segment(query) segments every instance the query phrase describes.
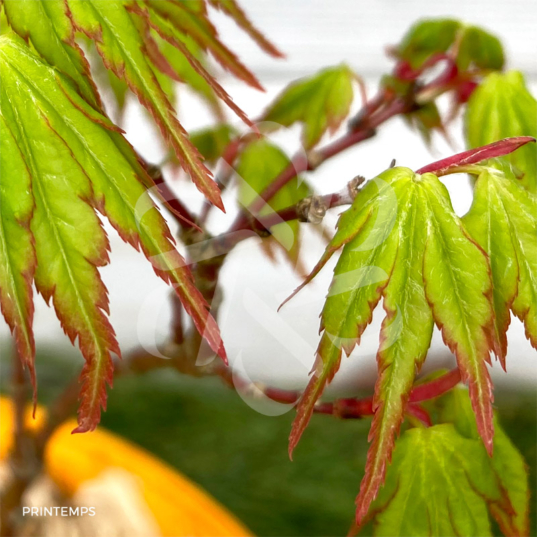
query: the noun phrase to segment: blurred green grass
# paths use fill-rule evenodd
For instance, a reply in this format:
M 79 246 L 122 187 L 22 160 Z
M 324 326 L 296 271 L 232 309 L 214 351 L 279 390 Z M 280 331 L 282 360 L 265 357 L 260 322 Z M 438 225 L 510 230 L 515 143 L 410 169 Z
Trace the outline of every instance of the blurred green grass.
M 346 535 L 353 519 L 354 503 L 365 464 L 369 420 L 353 420 L 341 421 L 327 416 L 315 416 L 294 454 L 294 462 L 290 462 L 287 453 L 287 442 L 293 411 L 275 418 L 259 414 L 242 401 L 239 396 L 216 379 L 196 379 L 182 376 L 170 370 L 118 379 L 109 397 L 108 409 L 102 420 L 102 425 L 147 449 L 198 483 L 232 511 L 258 536 L 313 536 Z M 496 403 L 503 426 L 525 458 L 530 468 L 530 482 L 532 490 L 531 535 L 537 535 L 535 501 L 537 453 L 537 392 L 533 390 L 497 390 Z M 53 398 L 70 375 L 78 373 L 79 359 L 66 361 L 64 357 L 41 355 L 38 359 L 40 399 L 44 402 Z M 2 369 L 2 387 L 5 388 L 6 365 Z M 371 528 L 366 526 L 360 535 L 371 535 Z M 501 534 L 495 527 L 495 534 Z

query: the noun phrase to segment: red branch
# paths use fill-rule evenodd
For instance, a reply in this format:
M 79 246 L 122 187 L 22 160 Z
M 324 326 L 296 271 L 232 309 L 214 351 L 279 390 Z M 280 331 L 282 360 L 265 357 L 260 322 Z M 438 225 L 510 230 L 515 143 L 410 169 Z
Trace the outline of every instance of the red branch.
M 270 230 L 270 228 L 280 223 L 295 220 L 317 224 L 321 222 L 327 210 L 344 205 L 352 204 L 359 190 L 360 185 L 366 180 L 361 176 L 357 176 L 347 184 L 345 188 L 340 192 L 328 194 L 320 196 L 311 196 L 303 199 L 293 205 L 267 215 L 258 217 L 254 217 L 252 222 L 244 221 L 242 230 L 251 229 L 257 232 Z
M 455 387 L 461 380 L 460 372 L 459 369 L 454 369 L 449 372 L 429 382 L 414 387 L 409 398 L 409 403 L 414 403 L 428 400 L 443 394 Z
M 411 106 L 402 99 L 395 99 L 379 110 L 375 108 L 371 117 L 361 119 L 357 126 L 338 139 L 319 150 L 313 152 L 308 156 L 301 154 L 294 157 L 287 167 L 283 170 L 248 208 L 250 214 L 256 214 L 260 212 L 268 201 L 282 188 L 299 174 L 306 171 L 311 171 L 315 169 L 326 160 L 335 156 L 347 149 L 375 135 L 375 129 L 390 118 L 402 113 Z M 241 213 L 231 230 L 244 229 L 245 224 L 248 220 L 245 215 Z
M 461 380 L 459 369 L 454 369 L 433 380 L 414 387 L 408 399 L 407 413 L 415 417 L 427 426 L 431 426 L 431 420 L 426 410 L 418 403 L 439 397 L 455 387 Z M 318 402 L 314 408 L 314 413 L 331 415 L 344 419 L 359 419 L 374 414 L 372 397 L 362 398 L 363 399 L 351 398 L 338 399 L 332 402 Z M 285 404 L 294 404 L 300 399 L 301 393 L 294 391 L 284 390 L 272 387 L 257 386 L 262 390 L 263 394 L 274 401 Z M 252 383 L 234 376 L 230 368 L 219 367 L 217 373 L 233 389 L 244 389 L 250 387 Z

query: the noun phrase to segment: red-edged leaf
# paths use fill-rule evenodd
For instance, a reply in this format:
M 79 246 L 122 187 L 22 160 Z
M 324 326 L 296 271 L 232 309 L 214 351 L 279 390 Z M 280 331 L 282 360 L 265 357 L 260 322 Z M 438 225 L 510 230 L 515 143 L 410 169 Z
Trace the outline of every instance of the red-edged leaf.
M 445 343 L 456 356 L 463 382 L 469 385 L 472 404 L 477 419 L 478 429 L 488 451 L 492 452 L 493 441 L 492 386 L 486 363 L 490 361 L 490 350 L 497 351 L 499 346 L 494 333 L 494 319 L 491 301 L 492 290 L 490 269 L 486 255 L 480 247 L 469 238 L 453 210 L 447 190 L 433 174 L 422 175 L 423 191 L 427 200 L 428 220 L 427 241 L 424 256 L 424 275 L 426 295 L 431 306 L 436 324 L 441 331 Z
M 108 242 L 94 208 L 106 215 L 123 239 L 144 252 L 161 278 L 172 284 L 197 328 L 216 353 L 227 359 L 218 329 L 201 294 L 194 286 L 190 272 L 175 247 L 169 229 L 152 200 L 147 189 L 155 185 L 138 161 L 135 153 L 111 122 L 84 101 L 69 81 L 34 55 L 19 37 L 8 35 L 0 39 L 1 112 L 11 130 L 30 173 L 36 205 L 31 224 L 37 254 L 36 285 L 47 301 L 51 300 L 64 329 L 73 343 L 77 340 L 86 361 L 82 377 L 83 387 L 77 432 L 91 430 L 97 425 L 106 396 L 105 388 L 112 378 L 112 353 L 119 354 L 119 349 L 108 319 L 108 296 L 97 269 L 108 262 Z M 2 172 L 10 183 L 19 179 Z
M 357 500 L 357 522 L 361 524 L 384 479 L 397 433 L 403 419 L 416 372 L 422 365 L 430 344 L 434 321 L 441 330 L 446 343 L 457 357 L 462 379 L 469 384 L 478 428 L 489 452 L 492 440 L 492 392 L 486 364 L 492 349 L 497 349 L 492 326 L 491 281 L 487 256 L 467 235 L 452 207 L 446 190 L 435 175 L 429 174 L 419 175 L 406 168 L 392 168 L 368 183 L 356 198 L 352 207 L 340 217 L 337 233 L 306 283 L 321 269 L 337 248 L 344 246 L 322 314 L 321 328 L 323 332 L 317 353 L 313 376 L 299 403 L 290 438 L 290 452 L 295 447 L 326 384 L 331 381 L 339 366 L 342 348 L 349 354 L 371 320 L 372 313 L 382 294 L 387 315 L 382 325 L 378 359 L 379 373 L 372 408 L 374 413 L 366 471 Z M 407 411 L 428 422 L 418 407 L 412 406 Z
M 113 71 L 116 76 L 127 83 L 129 87 L 138 97 L 141 103 L 149 109 L 159 126 L 166 141 L 173 147 L 182 166 L 198 187 L 212 203 L 224 210 L 219 190 L 208 169 L 203 165 L 201 156 L 189 140 L 187 134 L 176 118 L 174 109 L 158 82 L 144 53 L 145 47 L 143 38 L 138 31 L 127 8 L 133 4 L 127 0 L 104 2 L 93 0 L 65 0 L 69 15 L 75 28 L 94 40 L 98 51 L 107 67 Z
M 316 401 L 339 368 L 342 350 L 348 355 L 359 341 L 363 332 L 372 319 L 372 313 L 380 299 L 382 290 L 386 284 L 393 267 L 397 245 L 391 232 L 397 215 L 398 200 L 394 188 L 399 182 L 406 183 L 410 170 L 399 168 L 386 172 L 366 185 L 356 198 L 353 206 L 340 217 L 337 232 L 320 261 L 297 292 L 315 276 L 338 248 L 345 247 L 335 269 L 334 278 L 322 314 L 321 328 L 324 332 L 320 341 L 312 377 L 297 407 L 297 415 L 291 431 L 289 449 L 292 453 L 309 421 Z
M 219 39 L 216 29 L 202 11 L 193 12 L 186 3 L 178 0 L 146 0 L 146 4 L 154 11 L 160 14 L 163 18 L 168 19 L 173 26 L 191 37 L 205 50 L 211 53 L 221 66 L 252 86 L 258 89 L 264 90 L 257 79 Z
M 472 236 L 490 256 L 493 281 L 493 302 L 495 313 L 495 330 L 500 343 L 499 357 L 504 368 L 507 351 L 507 332 L 510 322 L 510 309 L 523 321 L 526 329 L 526 335 L 533 346 L 537 349 L 537 197 L 526 190 L 507 168 L 505 172 L 492 168 L 483 171 L 476 181 L 473 204 L 463 221 Z
M 34 403 L 36 399 L 36 382 L 34 365 L 35 353 L 35 345 L 32 327 L 34 310 L 32 284 L 36 263 L 33 237 L 29 228 L 34 208 L 34 201 L 31 189 L 31 179 L 26 164 L 13 135 L 3 115 L 0 113 L 0 280 L 0 308 L 13 334 L 18 354 L 23 363 L 29 370 L 34 390 Z
M 226 103 L 227 106 L 233 110 L 241 120 L 255 130 L 255 126 L 242 110 L 237 106 L 229 95 L 216 80 L 203 66 L 188 49 L 186 45 L 176 35 L 177 29 L 167 20 L 154 11 L 150 12 L 133 6 L 130 10 L 142 16 L 146 22 L 147 28 L 145 32 L 146 39 L 149 43 L 153 42 L 149 32 L 149 27 L 154 30 L 166 41 L 176 48 L 180 53 L 184 55 L 193 68 L 207 83 L 212 89 L 217 97 Z M 171 70 L 176 79 L 180 81 L 179 75 L 174 71 L 165 58 L 160 55 L 157 60 L 162 67 L 158 67 L 165 72 Z M 155 44 L 152 49 L 158 49 Z
M 365 473 L 356 502 L 357 508 L 356 516 L 357 524 L 361 524 L 385 477 L 387 467 L 390 462 L 395 440 L 401 425 L 416 372 L 420 369 L 429 348 L 433 330 L 433 318 L 425 297 L 422 269 L 427 227 L 425 202 L 416 191 L 417 184 L 409 181 L 404 187 L 406 198 L 400 199 L 398 220 L 395 230 L 399 245 L 394 267 L 388 284 L 383 291 L 386 316 L 382 324 L 380 336 L 380 346 L 377 357 L 379 373 L 376 384 L 373 405 L 374 416 L 369 435 L 371 443 L 368 453 Z

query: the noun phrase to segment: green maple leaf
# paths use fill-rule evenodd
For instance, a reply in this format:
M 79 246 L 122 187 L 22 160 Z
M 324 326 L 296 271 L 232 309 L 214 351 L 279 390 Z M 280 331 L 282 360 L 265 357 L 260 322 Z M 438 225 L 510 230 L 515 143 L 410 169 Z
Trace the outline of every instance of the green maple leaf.
M 263 115 L 262 120 L 287 127 L 297 122 L 303 123 L 302 141 L 306 149 L 310 149 L 316 145 L 327 130 L 331 133 L 335 132 L 343 120 L 347 117 L 354 97 L 353 82 L 356 77 L 350 68 L 345 64 L 325 69 L 313 76 L 296 81 L 287 87 L 268 108 Z
M 151 16 L 155 17 L 155 23 L 158 19 L 157 27 L 165 34 L 180 32 L 189 36 L 205 51 L 209 52 L 220 64 L 224 68 L 238 78 L 259 89 L 263 89 L 256 78 L 224 44 L 220 41 L 216 30 L 208 18 L 204 2 L 182 2 L 155 0 L 145 0 L 144 4 L 149 7 Z M 162 20 L 169 21 L 169 26 L 162 24 Z
M 286 154 L 277 146 L 265 140 L 258 140 L 249 144 L 241 153 L 236 169 L 239 180 L 238 202 L 244 207 L 248 207 L 269 184 L 289 165 L 290 161 Z M 295 177 L 270 200 L 260 214 L 266 215 L 293 205 L 310 194 L 311 190 L 301 177 Z M 296 219 L 288 222 L 283 222 L 271 228 L 271 234 L 276 244 L 280 246 L 292 262 L 296 262 L 298 258 L 300 239 L 300 224 Z
M 499 39 L 493 35 L 479 27 L 470 25 L 464 26 L 459 37 L 457 60 L 458 67 L 465 70 L 472 66 L 483 69 L 501 70 L 505 62 L 503 47 Z
M 495 415 L 495 426 L 494 449 L 492 458 L 488 458 L 490 468 L 486 471 L 495 475 L 502 496 L 499 502 L 497 497 L 492 500 L 489 492 L 486 497 L 490 513 L 497 522 L 505 535 L 514 536 L 529 535 L 529 501 L 530 497 L 527 466 L 522 456 L 502 428 Z M 437 403 L 440 408 L 440 422 L 453 423 L 460 435 L 466 438 L 475 440 L 479 438 L 467 392 L 464 388 L 458 387 L 441 398 Z
M 523 75 L 515 70 L 505 73 L 490 73 L 474 92 L 468 104 L 465 117 L 465 125 L 467 145 L 472 149 L 500 139 L 512 136 L 528 136 L 537 137 L 537 102 L 528 90 Z M 512 164 L 516 173 L 524 187 L 534 194 L 537 194 L 537 147 L 533 144 L 529 144 L 504 159 Z
M 406 402 L 416 374 L 426 356 L 435 322 L 441 331 L 445 342 L 456 356 L 463 380 L 468 383 L 479 430 L 488 451 L 492 449 L 493 428 L 492 417 L 492 387 L 486 364 L 493 344 L 493 312 L 490 299 L 491 281 L 487 256 L 469 237 L 453 210 L 447 191 L 435 175 L 428 173 L 419 175 L 406 168 L 394 168 L 384 172 L 364 187 L 351 206 L 340 218 L 337 231 L 323 256 L 303 285 L 312 279 L 339 248 L 344 247 L 334 272 L 334 277 L 321 317 L 322 336 L 312 377 L 299 403 L 290 438 L 290 452 L 295 447 L 311 416 L 314 405 L 339 368 L 342 350 L 350 354 L 370 321 L 374 309 L 383 296 L 386 313 L 381 330 L 378 356 L 379 372 L 373 404 L 375 414 L 370 432 L 371 443 L 365 475 L 358 498 L 357 520 L 363 519 L 383 480 L 396 435 L 404 416 Z
M 425 19 L 413 25 L 405 35 L 395 51 L 397 57 L 407 62 L 413 69 L 419 69 L 430 59 L 437 55 L 446 54 L 451 55 L 461 70 L 466 70 L 473 66 L 480 69 L 489 70 L 498 70 L 502 68 L 505 60 L 503 48 L 499 39 L 482 28 L 465 24 L 458 20 L 452 19 Z
M 527 338 L 537 350 L 537 197 L 525 190 L 506 168 L 507 175 L 501 170 L 492 168 L 480 174 L 475 185 L 474 200 L 469 212 L 463 219 L 465 225 L 471 235 L 490 256 L 493 284 L 493 302 L 495 313 L 495 329 L 500 345 L 500 358 L 504 367 L 507 350 L 507 329 L 510 323 L 510 310 L 524 322 Z
M 84 35 L 96 48 L 105 66 L 134 93 L 151 114 L 161 131 L 164 139 L 173 150 L 182 166 L 199 188 L 211 202 L 223 209 L 220 193 L 209 170 L 203 165 L 202 158 L 177 119 L 168 95 L 172 92 L 172 80 L 185 80 L 215 105 L 215 96 L 225 102 L 244 120 L 250 124 L 248 119 L 211 75 L 207 72 L 199 55 L 201 50 L 212 52 L 222 64 L 244 80 L 255 86 L 260 87 L 256 79 L 220 41 L 208 18 L 204 2 L 188 2 L 128 0 L 101 1 L 94 0 L 6 0 L 5 5 L 8 22 L 17 33 L 29 41 L 42 57 L 73 80 L 80 94 L 98 111 L 102 111 L 99 97 L 95 89 L 84 54 L 74 39 Z M 114 89 L 121 103 L 125 88 L 112 77 Z M 199 47 L 193 51 L 186 41 L 190 39 Z M 177 49 L 173 55 L 170 51 L 170 45 Z
M 471 537 L 476 535 L 487 536 L 492 535 L 488 511 L 497 520 L 505 534 L 511 536 L 528 535 L 528 488 L 523 459 L 496 422 L 496 434 L 494 444 L 494 455 L 491 459 L 479 440 L 465 436 L 454 424 L 443 424 L 424 429 L 412 429 L 404 433 L 398 442 L 393 455 L 393 462 L 388 471 L 385 485 L 381 490 L 378 498 L 372 505 L 370 516 L 375 517 L 375 536 L 397 537 L 425 535 L 436 536 L 457 535 Z
M 458 20 L 450 19 L 425 19 L 416 23 L 410 28 L 401 41 L 396 50 L 397 56 L 402 59 L 408 61 L 413 68 L 419 68 L 430 57 L 436 54 L 445 52 L 451 47 L 455 40 L 458 31 L 460 30 L 461 24 Z
M 226 124 L 221 124 L 214 127 L 199 130 L 191 133 L 191 141 L 197 148 L 207 162 L 214 165 L 222 155 L 225 149 L 234 137 L 237 136 L 237 131 L 232 127 Z
M 124 240 L 144 252 L 161 278 L 172 284 L 196 326 L 217 353 L 225 355 L 218 329 L 183 260 L 175 248 L 167 225 L 146 190 L 154 184 L 138 162 L 136 154 L 108 118 L 93 108 L 81 97 L 69 79 L 39 59 L 17 35 L 0 36 L 0 57 L 2 137 L 1 215 L 2 225 L 0 273 L 2 308 L 9 324 L 15 329 L 18 346 L 26 363 L 33 364 L 31 329 L 31 293 L 28 285 L 32 280 L 47 302 L 52 302 L 64 330 L 73 343 L 76 339 L 85 358 L 78 431 L 92 430 L 96 426 L 106 399 L 105 385 L 112 377 L 112 353 L 119 354 L 119 348 L 108 318 L 108 297 L 97 268 L 108 263 L 109 244 L 95 209 L 106 216 Z M 37 261 L 34 274 L 33 248 L 34 244 Z
M 89 69 L 89 65 L 82 50 L 75 40 L 75 30 L 67 14 L 64 3 L 57 1 L 15 0 L 5 0 L 3 4 L 8 21 L 15 32 L 26 39 L 30 39 L 34 47 L 49 64 L 53 65 L 73 80 L 82 96 L 91 104 L 96 107 L 100 107 L 100 99 L 92 80 Z
M 19 356 L 30 372 L 35 394 L 36 384 L 34 365 L 35 345 L 32 329 L 33 306 L 31 285 L 35 271 L 36 260 L 33 238 L 29 228 L 35 205 L 31 190 L 31 178 L 16 141 L 6 122 L 4 115 L 0 112 L 0 167 L 2 178 L 0 182 L 0 308 L 14 336 Z M 10 182 L 2 180 L 8 172 L 18 180 Z

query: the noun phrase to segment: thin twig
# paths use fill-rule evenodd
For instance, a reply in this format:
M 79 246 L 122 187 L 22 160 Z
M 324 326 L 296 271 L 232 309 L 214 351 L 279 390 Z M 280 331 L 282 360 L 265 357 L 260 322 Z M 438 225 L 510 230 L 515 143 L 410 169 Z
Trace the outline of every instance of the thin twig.
M 358 176 L 351 180 L 342 191 L 335 193 L 318 196 L 310 196 L 298 201 L 297 203 L 293 205 L 265 216 L 255 218 L 252 223 L 244 222 L 244 229 L 251 229 L 256 232 L 269 231 L 271 227 L 287 221 L 298 220 L 301 222 L 307 222 L 315 224 L 320 224 L 325 216 L 327 210 L 340 206 L 352 204 L 359 190 L 360 185 L 366 180 L 363 176 Z
M 433 380 L 414 387 L 408 399 L 407 412 L 420 420 L 428 426 L 432 423 L 428 414 L 418 403 L 439 397 L 455 387 L 460 381 L 460 373 L 457 368 Z M 357 419 L 374 415 L 374 401 L 372 396 L 364 398 L 349 398 L 337 399 L 332 402 L 318 401 L 314 407 L 314 413 L 331 415 L 343 419 Z M 240 378 L 229 368 L 218 366 L 214 373 L 219 375 L 229 387 L 243 391 L 254 387 L 261 391 L 266 397 L 280 403 L 293 404 L 299 400 L 302 394 L 301 392 L 285 390 L 250 382 Z
M 306 171 L 312 171 L 316 169 L 327 160 L 341 153 L 347 149 L 374 136 L 376 132 L 376 128 L 392 117 L 410 109 L 412 105 L 401 99 L 395 99 L 386 107 L 381 109 L 364 123 L 360 123 L 365 126 L 360 130 L 350 130 L 338 139 L 318 150 L 312 151 L 307 155 L 301 153 L 294 157 L 289 164 L 254 201 L 248 208 L 248 213 L 255 215 L 259 213 L 274 196 L 280 190 L 299 174 Z M 242 212 L 231 227 L 231 232 L 245 228 L 245 224 L 250 219 Z

